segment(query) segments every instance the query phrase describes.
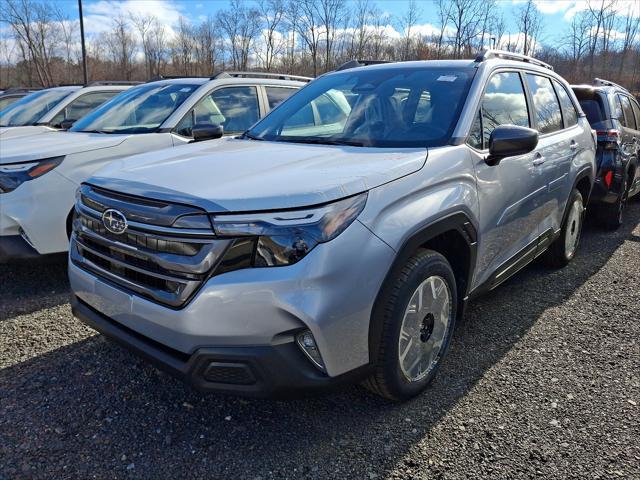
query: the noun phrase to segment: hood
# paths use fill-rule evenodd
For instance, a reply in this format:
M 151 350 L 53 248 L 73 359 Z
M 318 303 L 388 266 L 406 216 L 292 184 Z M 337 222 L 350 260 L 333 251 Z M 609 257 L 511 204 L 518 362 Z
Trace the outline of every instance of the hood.
M 0 149 L 0 164 L 29 161 L 89 151 L 117 146 L 127 139 L 128 135 L 97 134 L 77 132 L 65 132 L 53 131 L 27 137 L 9 138 L 0 137 L 2 143 Z
M 421 169 L 426 160 L 427 149 L 389 149 L 301 144 L 233 139 L 229 138 L 184 146 L 118 160 L 111 163 L 87 181 L 92 184 L 120 192 L 200 206 L 211 213 L 229 211 L 236 212 L 294 208 L 320 204 L 363 192 Z
M 0 139 L 5 140 L 12 138 L 21 137 L 39 134 L 47 132 L 51 132 L 56 131 L 46 126 L 42 125 L 36 125 L 32 126 L 27 126 L 5 127 L 0 128 Z

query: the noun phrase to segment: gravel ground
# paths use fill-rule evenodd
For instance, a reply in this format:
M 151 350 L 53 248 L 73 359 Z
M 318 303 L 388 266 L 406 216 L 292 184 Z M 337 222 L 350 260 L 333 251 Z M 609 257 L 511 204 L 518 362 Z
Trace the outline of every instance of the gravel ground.
M 640 478 L 640 201 L 631 205 L 627 225 L 612 235 L 587 226 L 578 258 L 570 267 L 556 272 L 534 263 L 496 291 L 471 304 L 466 321 L 458 326 L 451 351 L 438 378 L 425 395 L 403 405 L 390 404 L 355 386 L 334 395 L 285 402 L 246 399 L 198 394 L 82 326 L 70 314 L 64 260 L 42 265 L 0 266 L 0 479 L 229 478 L 265 479 L 276 478 L 580 478 Z

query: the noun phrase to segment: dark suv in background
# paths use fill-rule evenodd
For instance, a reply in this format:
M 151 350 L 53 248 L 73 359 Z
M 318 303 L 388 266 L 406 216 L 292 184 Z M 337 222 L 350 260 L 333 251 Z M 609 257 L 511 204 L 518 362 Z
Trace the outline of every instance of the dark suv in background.
M 572 88 L 593 129 L 597 131 L 597 162 L 598 170 L 591 200 L 591 205 L 599 221 L 604 227 L 615 229 L 622 224 L 625 205 L 630 197 L 640 192 L 640 169 L 637 168 L 640 149 L 640 106 L 635 98 L 623 87 L 612 82 L 596 78 L 593 85 L 574 85 Z

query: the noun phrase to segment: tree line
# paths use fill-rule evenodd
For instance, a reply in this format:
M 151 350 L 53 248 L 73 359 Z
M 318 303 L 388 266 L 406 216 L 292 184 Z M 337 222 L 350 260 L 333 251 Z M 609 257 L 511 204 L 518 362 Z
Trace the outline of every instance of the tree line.
M 258 70 L 315 76 L 330 70 L 350 59 L 413 60 L 471 58 L 479 51 L 493 47 L 535 56 L 554 65 L 557 71 L 571 82 L 589 81 L 595 76 L 607 78 L 640 92 L 640 17 L 632 15 L 632 4 L 615 0 L 588 0 L 586 9 L 575 14 L 563 34 L 549 32 L 533 0 L 514 5 L 513 12 L 518 33 L 508 32 L 502 8 L 496 7 L 497 0 L 434 0 L 428 3 L 410 0 L 403 12 L 384 13 L 373 0 L 260 0 L 254 1 L 230 0 L 227 7 L 195 24 L 181 16 L 173 26 L 165 25 L 152 15 L 120 14 L 111 20 L 107 30 L 87 40 L 89 80 L 145 80 L 160 76 L 207 76 L 222 70 Z M 10 27 L 0 31 L 0 86 L 48 86 L 82 82 L 78 19 L 70 18 L 51 0 L 2 0 L 0 7 L 0 20 Z M 420 23 L 423 8 L 435 8 L 437 22 L 426 26 Z

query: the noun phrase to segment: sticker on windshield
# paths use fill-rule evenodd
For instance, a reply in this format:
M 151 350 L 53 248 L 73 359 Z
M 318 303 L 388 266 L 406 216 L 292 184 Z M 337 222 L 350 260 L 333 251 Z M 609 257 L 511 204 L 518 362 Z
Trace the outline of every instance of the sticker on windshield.
M 186 88 L 182 88 L 180 91 L 180 92 L 184 92 L 186 93 L 191 91 L 191 88 L 189 87 L 184 87 Z
M 453 75 L 441 75 L 437 80 L 437 81 L 450 82 L 454 82 L 457 78 L 457 76 Z

